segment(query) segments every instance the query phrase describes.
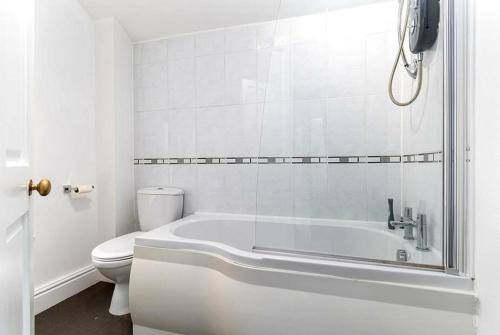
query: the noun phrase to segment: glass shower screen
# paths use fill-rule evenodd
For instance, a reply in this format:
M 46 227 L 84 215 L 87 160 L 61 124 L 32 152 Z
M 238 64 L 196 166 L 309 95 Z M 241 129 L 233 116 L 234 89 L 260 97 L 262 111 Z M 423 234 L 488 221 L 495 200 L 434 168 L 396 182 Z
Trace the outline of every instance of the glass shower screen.
M 417 100 L 408 107 L 398 107 L 392 104 L 387 93 L 388 80 L 398 49 L 398 1 L 301 1 L 282 0 L 276 20 L 265 24 L 270 37 L 269 44 L 258 50 L 260 100 L 259 111 L 260 119 L 255 234 L 255 252 L 285 254 L 298 257 L 335 258 L 427 267 L 441 269 L 443 264 L 443 37 L 439 36 L 436 45 L 425 54 L 422 91 Z M 399 69 L 394 78 L 394 94 L 403 99 L 413 93 L 415 82 Z M 389 198 L 393 203 L 393 224 L 390 224 Z

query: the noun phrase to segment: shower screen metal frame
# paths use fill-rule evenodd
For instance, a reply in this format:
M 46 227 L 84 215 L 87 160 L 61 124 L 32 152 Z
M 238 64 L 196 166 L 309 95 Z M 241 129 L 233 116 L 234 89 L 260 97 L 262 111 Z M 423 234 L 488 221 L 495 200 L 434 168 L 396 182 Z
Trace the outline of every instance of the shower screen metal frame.
M 469 124 L 472 99 L 471 98 L 471 74 L 473 55 L 471 46 L 473 45 L 470 32 L 473 5 L 467 0 L 449 0 L 443 2 L 445 23 L 444 27 L 445 39 L 444 53 L 445 57 L 444 90 L 444 154 L 444 213 L 444 264 L 446 273 L 461 276 L 472 276 L 472 244 L 473 228 L 470 223 L 472 199 L 469 195 L 470 161 L 470 131 Z

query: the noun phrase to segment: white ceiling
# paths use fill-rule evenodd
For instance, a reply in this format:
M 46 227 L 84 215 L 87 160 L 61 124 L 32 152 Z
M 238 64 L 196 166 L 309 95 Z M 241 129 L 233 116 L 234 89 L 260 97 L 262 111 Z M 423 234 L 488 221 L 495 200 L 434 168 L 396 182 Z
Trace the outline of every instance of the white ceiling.
M 369 3 L 384 0 L 80 0 L 82 5 L 95 20 L 114 16 L 122 24 L 129 34 L 133 41 L 140 41 L 199 31 L 251 23 L 269 21 L 279 18 L 298 16 L 318 12 L 323 10 Z

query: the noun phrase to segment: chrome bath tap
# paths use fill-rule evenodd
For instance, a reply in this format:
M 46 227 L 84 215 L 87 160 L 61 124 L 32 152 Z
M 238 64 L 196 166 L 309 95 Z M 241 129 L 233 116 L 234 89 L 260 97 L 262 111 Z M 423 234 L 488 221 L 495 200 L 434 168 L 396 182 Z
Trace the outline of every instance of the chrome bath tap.
M 404 210 L 404 214 L 399 221 L 390 221 L 390 224 L 395 227 L 399 227 L 404 228 L 404 239 L 409 240 L 414 240 L 413 229 L 416 228 L 417 232 L 417 244 L 416 249 L 423 251 L 429 251 L 428 242 L 426 215 L 424 214 L 417 214 L 417 221 L 413 220 L 412 208 L 406 207 Z

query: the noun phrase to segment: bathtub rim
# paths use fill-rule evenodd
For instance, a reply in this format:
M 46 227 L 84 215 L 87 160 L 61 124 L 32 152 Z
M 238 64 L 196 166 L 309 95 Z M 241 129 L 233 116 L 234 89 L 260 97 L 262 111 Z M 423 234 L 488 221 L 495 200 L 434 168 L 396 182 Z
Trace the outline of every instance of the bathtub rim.
M 363 280 L 387 283 L 466 291 L 473 291 L 473 278 L 445 273 L 444 268 L 439 269 L 419 266 L 409 266 L 364 260 L 344 259 L 337 257 L 321 258 L 293 256 L 287 255 L 278 255 L 274 253 L 257 253 L 236 248 L 223 243 L 204 240 L 185 238 L 174 234 L 177 228 L 195 221 L 220 218 L 225 219 L 248 220 L 257 217 L 253 215 L 198 212 L 139 236 L 135 240 L 135 248 L 150 248 L 170 250 L 181 250 L 205 253 L 220 257 L 227 262 L 262 269 L 308 273 L 312 275 L 331 276 L 355 280 Z

